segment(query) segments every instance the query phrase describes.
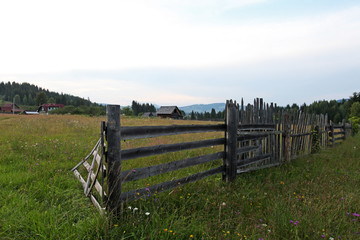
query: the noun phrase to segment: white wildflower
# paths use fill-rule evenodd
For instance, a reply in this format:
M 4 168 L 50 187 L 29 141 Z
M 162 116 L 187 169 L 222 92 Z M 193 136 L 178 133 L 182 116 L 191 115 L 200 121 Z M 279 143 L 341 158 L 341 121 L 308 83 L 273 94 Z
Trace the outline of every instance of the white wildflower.
M 151 214 L 148 212 L 146 212 L 145 215 L 149 216 Z
M 133 213 L 136 213 L 134 212 L 138 210 L 138 208 L 134 208 L 133 211 Z
M 133 208 L 130 206 L 127 208 L 130 210 Z

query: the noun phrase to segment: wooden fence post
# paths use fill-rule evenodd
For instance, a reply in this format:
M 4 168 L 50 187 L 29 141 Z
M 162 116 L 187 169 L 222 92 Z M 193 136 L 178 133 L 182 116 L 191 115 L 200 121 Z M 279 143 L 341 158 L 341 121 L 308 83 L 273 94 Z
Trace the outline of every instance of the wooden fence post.
M 120 121 L 120 105 L 107 105 L 106 109 L 107 119 L 107 152 L 108 174 L 107 178 L 108 182 L 108 197 L 107 206 L 110 211 L 116 214 L 120 213 L 121 201 L 121 183 L 120 179 L 121 167 L 121 149 L 120 144 L 121 140 Z
M 226 102 L 226 116 L 225 120 L 226 126 L 225 139 L 226 137 L 225 150 L 225 158 L 223 162 L 225 173 L 223 176 L 223 180 L 227 182 L 235 181 L 236 177 L 237 171 L 237 132 L 239 121 L 239 105 L 231 100 Z
M 331 143 L 332 148 L 335 144 L 334 128 L 334 125 L 331 119 L 330 122 L 330 129 Z
M 284 157 L 285 157 L 284 161 L 286 162 L 290 162 L 291 158 L 291 126 L 290 115 L 287 113 L 285 113 L 284 116 L 284 123 L 283 121 L 284 127 Z
M 346 122 L 344 118 L 343 120 L 343 125 L 344 137 L 344 141 L 346 138 L 346 134 L 347 136 L 346 129 Z

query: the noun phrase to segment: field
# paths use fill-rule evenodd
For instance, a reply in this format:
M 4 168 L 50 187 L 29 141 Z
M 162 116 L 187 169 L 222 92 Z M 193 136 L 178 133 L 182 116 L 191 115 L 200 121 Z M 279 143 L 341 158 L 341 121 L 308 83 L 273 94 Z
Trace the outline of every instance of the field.
M 125 204 L 123 214 L 118 218 L 102 217 L 84 194 L 80 184 L 69 170 L 87 155 L 100 137 L 100 123 L 105 117 L 67 116 L 19 116 L 0 114 L 0 239 L 257 239 L 360 239 L 360 135 L 348 139 L 342 144 L 296 160 L 282 166 L 239 175 L 233 184 L 224 183 L 218 175 L 169 191 L 133 202 Z M 125 148 L 141 145 L 164 144 L 198 139 L 222 137 L 219 133 L 172 136 L 143 141 L 128 141 L 122 144 Z M 199 122 L 133 118 L 123 118 L 121 126 L 183 124 L 195 124 Z M 209 166 L 205 164 L 192 169 L 166 174 L 161 177 L 126 185 L 125 189 L 152 184 L 156 182 L 183 176 Z M 200 152 L 183 151 L 178 157 L 175 153 L 146 159 L 154 163 L 194 156 Z M 124 168 L 129 169 L 144 163 L 143 158 L 129 163 L 124 163 Z M 208 153 L 219 151 L 219 148 L 196 150 Z M 221 161 L 215 161 L 212 165 L 221 164 Z

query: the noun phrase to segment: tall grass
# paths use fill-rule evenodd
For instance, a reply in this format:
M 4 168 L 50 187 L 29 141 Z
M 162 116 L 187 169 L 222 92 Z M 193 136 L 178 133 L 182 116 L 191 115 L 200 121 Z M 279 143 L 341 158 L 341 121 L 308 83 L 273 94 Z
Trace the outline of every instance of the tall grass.
M 80 184 L 69 170 L 89 152 L 99 137 L 101 117 L 69 116 L 22 116 L 0 115 L 0 239 L 333 239 L 360 239 L 360 188 L 360 136 L 350 138 L 342 144 L 331 149 L 323 150 L 319 153 L 298 159 L 276 168 L 266 169 L 239 175 L 234 183 L 225 184 L 218 175 L 162 193 L 143 198 L 125 205 L 123 214 L 118 218 L 101 216 L 85 196 Z M 189 124 L 189 122 L 153 119 L 123 118 L 122 126 L 141 125 Z M 191 136 L 174 137 L 165 137 L 150 141 L 130 141 L 123 144 L 124 148 L 163 143 L 171 143 L 186 140 Z M 157 179 L 141 181 L 128 186 L 129 189 L 139 185 L 143 186 L 167 178 L 180 177 L 196 170 L 194 169 Z M 177 156 L 170 154 L 163 158 L 158 157 L 148 160 L 161 162 L 174 160 Z M 130 169 L 143 163 L 140 159 L 131 163 L 124 163 L 124 167 Z M 198 152 L 184 152 L 180 158 L 188 157 L 198 154 Z M 214 133 L 207 136 L 197 135 L 190 137 L 198 139 L 205 137 L 220 137 Z M 208 153 L 219 149 L 207 149 Z

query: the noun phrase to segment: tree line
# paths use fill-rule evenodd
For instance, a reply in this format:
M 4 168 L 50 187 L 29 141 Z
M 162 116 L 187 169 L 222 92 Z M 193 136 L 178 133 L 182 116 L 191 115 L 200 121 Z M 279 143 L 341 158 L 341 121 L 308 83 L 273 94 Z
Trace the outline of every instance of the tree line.
M 0 106 L 5 102 L 14 102 L 22 108 L 28 110 L 37 110 L 38 106 L 45 103 L 54 103 L 66 105 L 64 108 L 52 111 L 53 113 L 62 114 L 78 114 L 101 115 L 105 115 L 105 106 L 91 102 L 89 98 L 87 99 L 62 93 L 61 94 L 27 83 L 5 82 L 0 82 Z M 301 107 L 295 103 L 284 107 L 275 107 L 275 113 L 279 111 L 286 111 L 291 113 L 296 111 L 300 111 L 312 114 L 328 114 L 328 119 L 336 123 L 340 122 L 344 119 L 351 121 L 357 126 L 360 122 L 360 92 L 355 92 L 348 99 L 336 100 L 326 100 L 316 101 L 308 105 L 304 103 Z M 122 107 L 120 113 L 131 116 L 140 116 L 146 112 L 156 112 L 155 105 L 148 103 L 139 103 L 133 99 L 131 106 Z M 197 120 L 224 120 L 225 110 L 216 112 L 214 108 L 209 112 L 192 112 L 187 115 L 182 111 L 184 119 Z
M 44 88 L 39 87 L 35 85 L 27 83 L 6 82 L 0 82 L 0 100 L 10 102 L 14 100 L 17 105 L 32 106 L 38 106 L 44 103 L 54 103 L 67 105 L 71 105 L 76 107 L 81 106 L 86 106 L 99 105 L 91 102 L 90 99 L 86 99 L 79 97 L 67 94 L 54 92 Z
M 56 114 L 76 114 L 99 115 L 105 115 L 105 107 L 99 104 L 91 102 L 90 99 L 86 99 L 72 95 L 54 92 L 44 88 L 39 87 L 35 85 L 27 83 L 6 82 L 0 82 L 0 105 L 6 102 L 15 102 L 16 105 L 20 106 L 20 108 L 33 111 L 37 110 L 40 105 L 48 103 L 61 104 L 65 105 L 64 108 L 51 111 L 51 113 Z

